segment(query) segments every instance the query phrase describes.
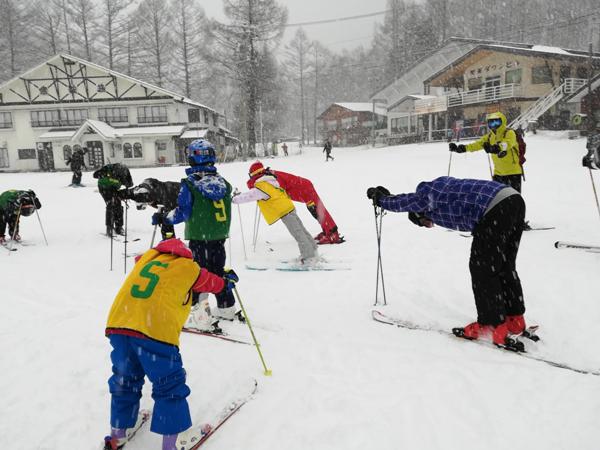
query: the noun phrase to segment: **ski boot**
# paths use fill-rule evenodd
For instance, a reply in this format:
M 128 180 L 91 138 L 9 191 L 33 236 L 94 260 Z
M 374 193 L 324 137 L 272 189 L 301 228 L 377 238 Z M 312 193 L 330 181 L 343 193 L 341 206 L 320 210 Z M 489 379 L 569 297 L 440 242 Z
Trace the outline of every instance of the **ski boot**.
M 224 308 L 220 308 L 218 307 L 214 313 L 214 317 L 220 319 L 231 321 L 237 320 L 245 324 L 245 319 L 241 311 L 241 310 L 236 311 L 236 307 L 234 306 Z
M 344 242 L 344 237 L 339 235 L 338 231 L 337 230 L 323 236 L 316 242 L 320 245 L 335 244 L 339 244 Z
M 4 235 L 1 235 L 0 238 L 0 245 L 5 245 L 6 243 L 6 239 Z
M 104 445 L 103 450 L 118 450 L 124 447 L 126 443 L 130 441 L 142 426 L 149 421 L 152 413 L 148 410 L 140 410 L 138 413 L 138 417 L 135 424 L 132 428 L 124 429 L 112 429 L 111 435 L 104 438 Z
M 217 334 L 223 334 L 223 330 L 218 325 L 219 320 L 211 314 L 211 310 L 207 299 L 199 302 L 191 308 L 190 314 L 184 327 L 203 332 Z

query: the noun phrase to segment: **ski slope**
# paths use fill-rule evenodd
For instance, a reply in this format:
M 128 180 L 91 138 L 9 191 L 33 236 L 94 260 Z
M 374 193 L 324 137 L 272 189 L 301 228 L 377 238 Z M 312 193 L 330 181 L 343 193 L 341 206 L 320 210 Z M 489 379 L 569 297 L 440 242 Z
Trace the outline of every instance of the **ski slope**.
M 229 263 L 241 277 L 238 287 L 273 377 L 265 377 L 255 348 L 183 333 L 181 350 L 191 389 L 190 406 L 196 424 L 210 419 L 240 383 L 253 376 L 259 380 L 259 393 L 202 448 L 236 450 L 373 449 L 514 450 L 597 449 L 600 412 L 600 377 L 578 374 L 435 333 L 397 329 L 374 322 L 370 315 L 373 306 L 377 255 L 373 209 L 364 193 L 370 185 L 385 185 L 394 193 L 413 191 L 418 182 L 447 174 L 449 154 L 445 143 L 377 148 L 334 149 L 335 161 L 326 163 L 320 148 L 305 149 L 304 154 L 264 161 L 274 168 L 310 178 L 348 241 L 342 245 L 319 247 L 323 257 L 349 266 L 351 270 L 315 272 L 246 271 L 237 206 L 233 208 Z M 125 276 L 121 244 L 114 245 L 114 270 L 110 272 L 110 240 L 100 235 L 104 230 L 104 205 L 89 171 L 82 177 L 87 188 L 69 188 L 71 173 L 0 174 L 0 189 L 35 189 L 43 205 L 40 215 L 49 241 L 46 247 L 35 215 L 22 220 L 21 234 L 26 244 L 11 254 L 0 248 L 1 303 L 0 326 L 0 447 L 20 450 L 97 449 L 109 428 L 110 346 L 103 333 L 108 310 Z M 528 219 L 535 225 L 556 225 L 555 230 L 524 233 L 517 264 L 524 289 L 528 322 L 540 324 L 539 354 L 588 370 L 600 370 L 600 309 L 598 277 L 600 254 L 554 249 L 553 242 L 562 240 L 600 244 L 600 226 L 587 169 L 580 165 L 586 142 L 566 139 L 559 132 L 529 136 L 524 190 Z M 402 214 L 388 213 L 383 219 L 382 252 L 388 303 L 381 311 L 422 324 L 447 328 L 464 325 L 476 318 L 468 268 L 470 240 L 440 228 L 417 228 Z M 255 252 L 251 244 L 255 205 L 249 204 L 240 207 L 248 259 L 254 262 L 273 262 L 297 257 L 298 250 L 282 223 L 260 225 Z M 129 237 L 141 239 L 130 244 L 127 252 L 144 251 L 151 240 L 150 210 L 138 211 L 132 206 L 128 210 Z M 486 154 L 453 155 L 451 175 L 459 177 L 490 178 Z M 150 176 L 175 181 L 183 176 L 183 167 L 132 169 L 135 184 Z M 244 191 L 250 161 L 220 165 L 220 173 Z M 130 450 L 160 449 L 160 437 L 145 431 L 126 447 Z M 321 229 L 301 204 L 297 212 L 312 235 Z M 224 323 L 227 332 L 250 340 L 249 331 L 241 325 Z M 146 383 L 141 407 L 151 408 L 150 385 Z

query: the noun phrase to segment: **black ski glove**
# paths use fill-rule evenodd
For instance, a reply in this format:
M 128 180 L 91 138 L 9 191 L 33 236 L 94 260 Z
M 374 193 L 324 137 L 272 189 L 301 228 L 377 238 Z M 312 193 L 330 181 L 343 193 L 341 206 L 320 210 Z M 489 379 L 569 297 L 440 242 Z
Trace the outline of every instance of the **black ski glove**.
M 416 225 L 420 227 L 425 227 L 429 228 L 433 227 L 433 221 L 424 215 L 424 214 L 412 212 L 409 212 L 408 215 L 409 220 Z
M 483 144 L 483 148 L 486 153 L 493 154 L 498 154 L 501 150 L 500 151 L 500 146 L 497 144 L 493 144 L 493 145 L 488 142 L 486 142 Z
M 449 146 L 449 150 L 452 152 L 460 153 L 464 153 L 466 152 L 466 148 L 465 145 L 461 144 L 458 145 L 454 143 L 450 143 Z
M 374 206 L 380 206 L 379 204 L 382 198 L 391 195 L 389 190 L 381 185 L 376 187 L 372 187 L 368 188 L 367 193 L 367 198 L 371 199 Z

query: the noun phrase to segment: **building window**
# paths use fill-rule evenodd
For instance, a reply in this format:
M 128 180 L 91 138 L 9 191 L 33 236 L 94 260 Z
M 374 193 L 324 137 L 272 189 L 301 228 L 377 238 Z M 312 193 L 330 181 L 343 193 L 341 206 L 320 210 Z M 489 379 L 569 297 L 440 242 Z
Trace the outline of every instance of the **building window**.
M 204 123 L 209 124 L 209 114 L 207 110 L 205 110 L 203 111 L 204 117 Z
M 520 84 L 522 80 L 522 69 L 520 68 L 518 69 L 510 70 L 505 73 L 505 83 L 508 84 Z
M 70 145 L 64 145 L 63 148 L 63 158 L 65 161 L 72 157 L 72 150 Z
M 142 146 L 141 143 L 137 142 L 133 144 L 133 157 L 136 158 L 142 158 L 143 156 Z
M 0 112 L 0 129 L 7 129 L 12 128 L 13 124 L 12 123 L 12 116 L 10 112 Z
M 468 90 L 477 90 L 481 88 L 483 84 L 482 77 L 477 77 L 475 78 L 471 78 L 467 80 L 467 86 Z
M 85 109 L 71 109 L 67 110 L 53 110 L 31 111 L 31 123 L 32 127 L 49 127 L 72 126 L 77 126 L 82 124 L 88 117 L 88 111 Z
M 154 123 L 167 122 L 167 110 L 166 106 L 143 106 L 138 108 L 138 123 Z
M 123 148 L 124 158 L 129 159 L 133 157 L 132 150 L 132 145 L 129 143 L 125 143 L 124 145 L 123 143 Z
M 69 109 L 61 111 L 61 125 L 66 126 L 76 126 L 81 125 L 84 121 L 88 119 L 88 111 L 85 109 Z
M 32 159 L 36 159 L 36 150 L 34 149 L 18 149 L 18 156 L 20 160 Z
M 217 113 L 213 113 L 213 124 L 214 126 L 218 126 L 218 115 Z
M 113 108 L 98 108 L 98 119 L 105 122 L 114 122 L 112 123 L 121 122 L 128 122 L 128 111 L 126 107 L 117 107 Z
M 0 168 L 8 168 L 9 166 L 8 149 L 5 147 L 0 147 Z
M 200 110 L 198 109 L 188 109 L 188 122 L 197 123 L 201 122 L 200 121 Z
M 133 144 L 133 146 L 129 143 L 125 143 L 123 146 L 124 158 L 127 159 L 136 159 L 143 158 L 143 154 L 142 147 L 141 143 L 137 142 Z
M 552 83 L 552 72 L 550 66 L 540 66 L 532 68 L 532 84 L 539 84 Z
M 32 127 L 49 127 L 60 126 L 60 110 L 45 110 L 43 111 L 31 111 L 31 123 Z

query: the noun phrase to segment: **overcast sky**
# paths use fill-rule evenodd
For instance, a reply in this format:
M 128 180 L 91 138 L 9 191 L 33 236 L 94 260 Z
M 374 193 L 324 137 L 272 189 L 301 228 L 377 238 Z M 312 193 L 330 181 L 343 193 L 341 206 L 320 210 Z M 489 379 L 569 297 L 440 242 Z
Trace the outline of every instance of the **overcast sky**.
M 347 17 L 380 12 L 386 9 L 387 0 L 279 0 L 279 3 L 287 6 L 289 15 L 288 23 L 301 23 Z M 319 41 L 331 50 L 337 52 L 346 49 L 350 50 L 361 45 L 366 47 L 370 44 L 375 24 L 383 21 L 383 15 L 333 23 L 302 26 L 310 39 Z M 209 17 L 221 20 L 225 19 L 221 0 L 201 0 L 200 3 Z M 289 27 L 284 39 L 288 41 L 295 31 L 296 27 Z

